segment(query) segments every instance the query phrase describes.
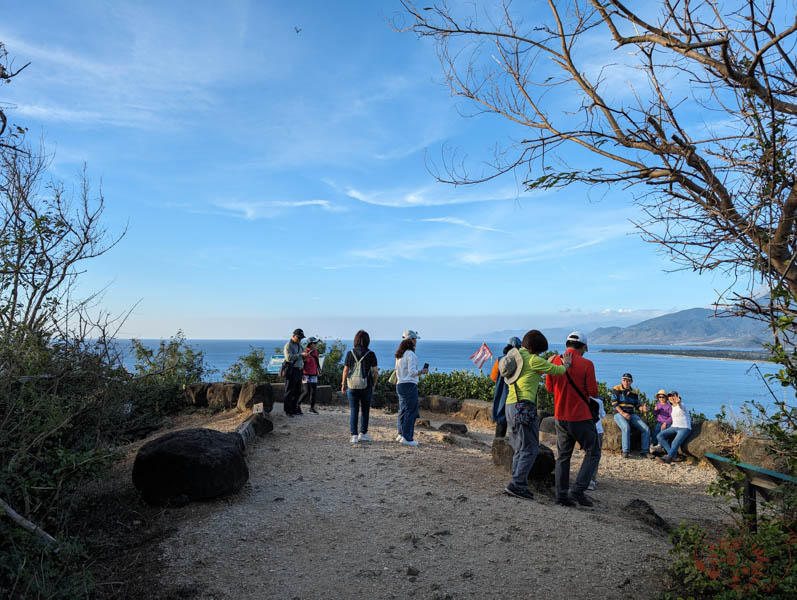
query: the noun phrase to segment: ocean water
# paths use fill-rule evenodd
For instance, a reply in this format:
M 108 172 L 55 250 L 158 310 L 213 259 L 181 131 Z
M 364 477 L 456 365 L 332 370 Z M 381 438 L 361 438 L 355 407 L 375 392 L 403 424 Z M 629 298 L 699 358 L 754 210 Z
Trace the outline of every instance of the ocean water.
M 655 355 L 606 353 L 599 350 L 606 348 L 622 348 L 618 346 L 593 345 L 585 356 L 595 363 L 597 379 L 612 386 L 619 383 L 623 372 L 630 372 L 634 378 L 634 386 L 652 397 L 658 389 L 678 390 L 686 406 L 713 419 L 723 405 L 737 415 L 745 403 L 755 400 L 769 406 L 773 398 L 760 375 L 777 372 L 777 366 L 771 363 Z M 481 346 L 479 341 L 438 341 L 421 339 L 416 350 L 420 364 L 428 362 L 431 370 L 450 372 L 454 370 L 476 370 L 469 358 Z M 265 349 L 267 355 L 282 349 L 286 340 L 208 340 L 194 339 L 187 342 L 193 347 L 204 352 L 206 362 L 218 372 L 210 379 L 221 380 L 221 374 L 241 356 L 247 354 L 252 346 Z M 377 357 L 380 368 L 393 369 L 397 340 L 372 340 L 370 347 Z M 793 403 L 795 399 L 793 390 L 769 383 L 777 397 Z M 506 341 L 486 341 L 495 356 L 500 356 Z M 132 372 L 135 359 L 128 353 L 124 365 Z M 156 348 L 160 340 L 141 340 L 148 347 Z M 553 344 L 551 349 L 564 352 L 564 345 Z M 484 372 L 488 373 L 492 366 L 492 360 L 485 364 Z

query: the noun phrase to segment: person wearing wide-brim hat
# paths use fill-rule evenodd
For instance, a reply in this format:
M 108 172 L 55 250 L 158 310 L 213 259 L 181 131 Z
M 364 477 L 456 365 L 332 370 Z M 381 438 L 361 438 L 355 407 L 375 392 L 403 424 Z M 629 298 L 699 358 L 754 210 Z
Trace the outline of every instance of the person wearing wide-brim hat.
M 660 389 L 656 394 L 656 402 L 654 406 L 654 412 L 656 419 L 656 424 L 651 437 L 650 442 L 652 446 L 660 445 L 658 438 L 660 432 L 668 427 L 672 424 L 672 416 L 671 418 L 672 407 L 668 401 L 668 395 L 666 389 Z
M 293 332 L 291 339 L 284 345 L 284 362 L 287 363 L 285 371 L 284 411 L 287 416 L 291 417 L 303 414 L 298 406 L 298 400 L 301 389 L 302 371 L 304 364 L 304 359 L 302 352 L 301 340 L 305 338 L 304 332 L 301 328 L 297 328 Z
M 499 363 L 496 359 L 491 374 L 491 378 L 495 383 L 492 413 L 492 421 L 496 423 L 495 436 L 496 439 L 502 439 L 506 436 L 507 428 L 507 423 L 505 413 L 505 405 L 509 389 L 500 373 L 498 367 Z M 508 342 L 503 351 L 504 357 L 511 349 L 517 349 L 521 347 L 521 341 L 518 337 L 514 336 L 509 338 Z
M 499 369 L 509 389 L 506 401 L 505 413 L 509 432 L 509 442 L 514 451 L 511 482 L 505 486 L 504 491 L 509 495 L 524 499 L 532 499 L 533 495 L 527 488 L 528 477 L 535 461 L 539 447 L 539 424 L 537 416 L 536 398 L 542 373 L 558 375 L 564 374 L 570 366 L 570 358 L 566 358 L 565 365 L 555 365 L 543 359 L 538 355 L 548 349 L 548 341 L 539 330 L 529 330 L 523 338 L 520 349 L 512 349 L 500 360 Z

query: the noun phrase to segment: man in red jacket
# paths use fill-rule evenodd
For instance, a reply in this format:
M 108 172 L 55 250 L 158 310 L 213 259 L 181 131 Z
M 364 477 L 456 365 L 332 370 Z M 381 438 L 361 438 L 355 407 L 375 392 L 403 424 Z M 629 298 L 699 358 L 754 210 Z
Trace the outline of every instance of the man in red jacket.
M 593 363 L 582 356 L 588 351 L 586 335 L 574 330 L 566 339 L 567 353 L 572 355 L 572 366 L 565 375 L 554 376 L 546 375 L 546 389 L 554 394 L 558 454 L 555 469 L 556 491 L 556 504 L 573 507 L 577 503 L 583 506 L 593 506 L 593 501 L 585 493 L 592 477 L 597 470 L 601 452 L 596 429 L 589 406 L 588 398 L 598 396 L 598 390 Z M 575 443 L 579 443 L 584 450 L 585 456 L 573 486 L 569 486 L 570 462 Z M 550 360 L 555 364 L 562 364 L 561 356 L 555 356 Z

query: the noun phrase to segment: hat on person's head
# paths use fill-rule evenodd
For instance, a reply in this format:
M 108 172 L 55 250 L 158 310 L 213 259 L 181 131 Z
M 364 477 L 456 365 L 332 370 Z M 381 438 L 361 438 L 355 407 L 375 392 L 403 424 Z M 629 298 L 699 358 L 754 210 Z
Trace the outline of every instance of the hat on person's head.
M 673 390 L 668 393 L 668 396 L 679 396 L 678 392 L 674 390 Z
M 517 336 L 513 336 L 508 339 L 507 344 L 508 345 L 512 346 L 514 348 L 520 348 L 522 344 L 521 340 Z
M 507 385 L 514 384 L 521 375 L 523 364 L 523 358 L 518 349 L 516 348 L 511 348 L 508 353 L 499 360 L 499 372 Z
M 629 379 L 627 380 L 633 381 L 633 378 L 631 374 L 629 373 L 625 373 L 622 375 L 622 379 Z
M 301 338 L 304 338 L 305 336 L 303 330 L 300 328 L 298 328 L 293 331 L 293 336 L 297 336 Z
M 413 339 L 417 340 L 421 339 L 417 332 L 413 330 L 405 330 L 402 335 L 402 339 Z
M 310 344 L 317 343 L 321 340 L 320 339 L 314 336 L 309 336 L 311 337 L 307 338 L 307 342 L 308 346 Z
M 566 341 L 571 342 L 577 342 L 587 346 L 588 344 L 587 340 L 587 336 L 579 331 L 572 331 L 567 337 Z
M 656 396 L 657 398 L 661 396 L 667 397 L 668 394 L 667 394 L 666 390 L 662 389 L 660 389 L 656 394 Z

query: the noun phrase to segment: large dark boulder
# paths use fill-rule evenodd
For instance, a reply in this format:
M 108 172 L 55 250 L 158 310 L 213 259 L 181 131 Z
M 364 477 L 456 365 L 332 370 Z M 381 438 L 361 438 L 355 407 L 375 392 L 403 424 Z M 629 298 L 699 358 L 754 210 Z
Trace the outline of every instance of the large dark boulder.
M 337 404 L 338 401 L 331 386 L 327 385 L 318 385 L 316 389 L 316 404 L 327 406 Z
M 240 433 L 231 434 L 203 428 L 195 428 L 169 433 L 147 443 L 139 450 L 134 463 L 132 475 L 133 483 L 147 503 L 155 505 L 182 505 L 194 500 L 204 500 L 235 492 L 241 489 L 248 479 L 248 469 L 243 455 L 244 445 Z
M 240 412 L 251 411 L 254 404 L 263 403 L 263 413 L 270 413 L 273 407 L 273 398 L 271 384 L 266 382 L 246 382 L 241 385 L 237 400 L 237 407 Z
M 529 476 L 529 481 L 536 480 L 543 480 L 548 479 L 553 472 L 555 467 L 555 457 L 553 452 L 549 447 L 544 444 L 540 444 L 538 454 Z M 494 464 L 511 472 L 512 460 L 514 452 L 507 439 L 497 438 L 493 440 L 491 452 Z
M 623 514 L 628 517 L 633 517 L 653 528 L 659 530 L 664 533 L 668 533 L 671 529 L 670 524 L 657 514 L 653 508 L 644 500 L 640 499 L 632 499 L 623 509 Z
M 467 426 L 461 423 L 456 423 L 446 422 L 441 425 L 437 430 L 462 435 L 467 435 L 468 431 Z

